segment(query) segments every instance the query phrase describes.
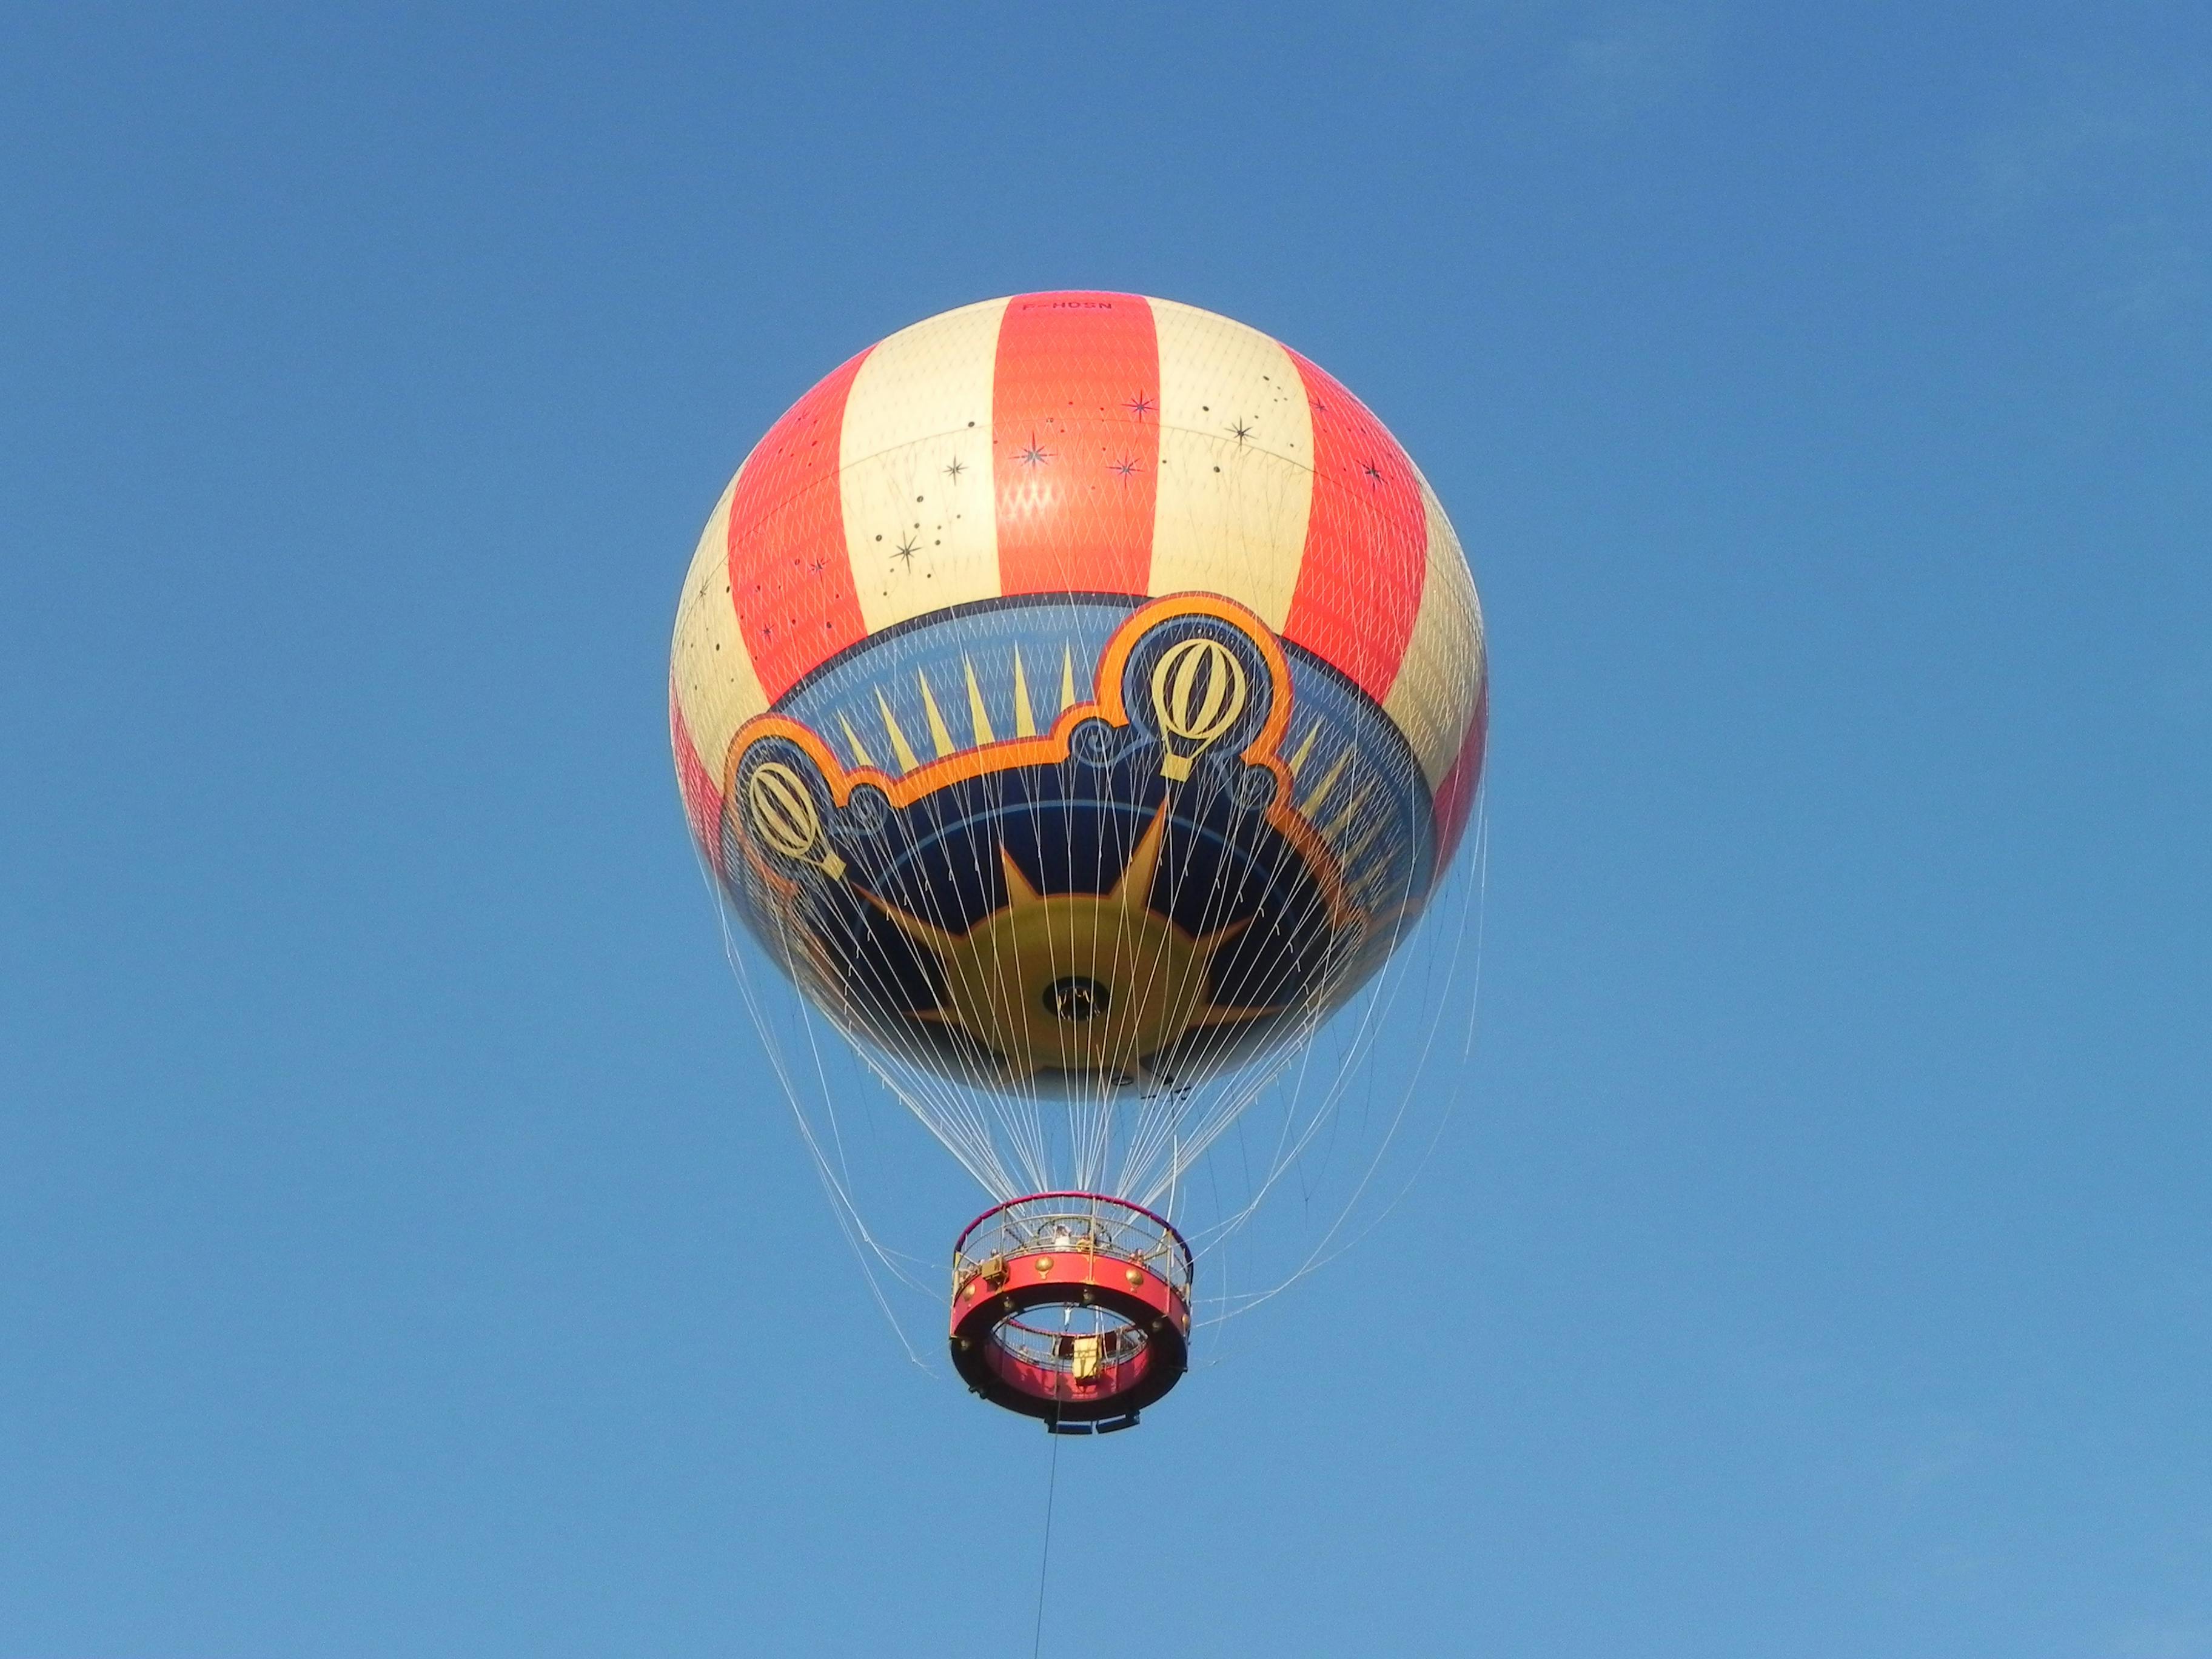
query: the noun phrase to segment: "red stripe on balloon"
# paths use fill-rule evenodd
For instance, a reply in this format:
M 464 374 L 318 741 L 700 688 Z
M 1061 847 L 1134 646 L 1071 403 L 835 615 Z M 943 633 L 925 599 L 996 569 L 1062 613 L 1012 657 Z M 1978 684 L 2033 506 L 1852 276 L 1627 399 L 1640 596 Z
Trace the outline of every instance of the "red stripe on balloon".
M 1148 591 L 1158 459 L 1158 350 L 1152 307 L 1139 295 L 1066 291 L 1027 295 L 1011 301 L 1000 326 L 995 361 L 993 432 L 1000 583 L 1004 594 L 1075 590 L 1143 595 Z
M 1387 696 L 1402 663 L 1419 608 L 1426 570 L 1427 516 L 1418 477 L 1404 451 L 1375 416 L 1328 374 L 1293 351 L 1311 411 L 1316 475 L 1303 557 L 1283 635 L 1341 670 L 1378 702 Z
M 867 353 L 864 351 L 817 384 L 773 427 L 748 459 L 737 481 L 729 514 L 729 568 L 741 634 L 766 697 L 773 703 L 809 670 L 866 634 L 854 586 L 845 537 L 839 477 L 840 440 L 848 393 Z
M 1480 782 L 1486 745 L 1487 687 L 1486 683 L 1453 765 L 1438 785 L 1434 799 L 1434 818 L 1437 833 L 1436 869 L 1440 872 L 1449 864 L 1465 828 Z
M 672 743 L 684 809 L 695 839 L 719 873 L 721 870 L 720 817 L 722 805 L 719 783 L 703 763 L 683 715 L 672 684 L 669 710 Z

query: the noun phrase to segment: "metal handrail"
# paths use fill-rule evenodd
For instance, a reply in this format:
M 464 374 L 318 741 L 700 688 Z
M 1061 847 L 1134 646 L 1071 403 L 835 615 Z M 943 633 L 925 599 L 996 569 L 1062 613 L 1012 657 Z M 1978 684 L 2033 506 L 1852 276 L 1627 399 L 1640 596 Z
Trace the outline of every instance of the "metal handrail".
M 1124 1324 L 1106 1331 L 1090 1333 L 1057 1333 L 1012 1319 L 998 1324 L 988 1339 L 1027 1364 L 1063 1374 L 1074 1372 L 1078 1364 L 1077 1344 L 1087 1340 L 1097 1345 L 1094 1352 L 1101 1364 L 1119 1364 L 1133 1360 L 1150 1345 L 1150 1336 L 1139 1324 Z M 1018 1334 L 1010 1339 L 1009 1331 Z
M 1135 1263 L 1150 1264 L 1182 1294 L 1188 1295 L 1194 1270 L 1193 1252 L 1174 1224 L 1144 1206 L 1104 1194 L 1084 1192 L 1054 1192 L 1030 1194 L 992 1207 L 973 1220 L 955 1242 L 952 1259 L 956 1289 L 994 1259 L 1039 1247 L 1093 1251 Z M 995 1249 L 969 1255 L 969 1243 L 995 1218 L 1000 1224 Z M 1092 1206 L 1087 1211 L 1025 1212 L 1028 1206 L 1074 1202 Z M 1060 1238 L 1040 1239 L 1042 1229 L 1059 1226 Z M 1138 1235 L 1134 1247 L 1120 1237 L 1125 1231 Z M 1165 1258 L 1164 1272 L 1158 1264 Z

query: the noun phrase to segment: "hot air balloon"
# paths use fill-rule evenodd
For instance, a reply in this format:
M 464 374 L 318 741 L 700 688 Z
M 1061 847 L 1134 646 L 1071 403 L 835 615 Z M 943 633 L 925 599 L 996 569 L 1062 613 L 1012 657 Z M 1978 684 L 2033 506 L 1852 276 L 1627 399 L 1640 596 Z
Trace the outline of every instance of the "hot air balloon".
M 671 661 L 671 727 L 683 803 L 718 899 L 763 953 L 975 1178 L 991 1203 L 954 1245 L 947 1340 L 952 1366 L 977 1395 L 1066 1432 L 1127 1427 L 1185 1372 L 1198 1261 L 1172 1212 L 1215 1142 L 1318 1027 L 1375 976 L 1435 895 L 1462 836 L 1481 775 L 1487 705 L 1481 611 L 1462 550 L 1435 493 L 1377 417 L 1316 365 L 1261 331 L 1184 304 L 1115 293 L 1057 291 L 981 302 L 915 324 L 848 360 L 799 400 L 747 456 L 708 519 L 682 592 Z

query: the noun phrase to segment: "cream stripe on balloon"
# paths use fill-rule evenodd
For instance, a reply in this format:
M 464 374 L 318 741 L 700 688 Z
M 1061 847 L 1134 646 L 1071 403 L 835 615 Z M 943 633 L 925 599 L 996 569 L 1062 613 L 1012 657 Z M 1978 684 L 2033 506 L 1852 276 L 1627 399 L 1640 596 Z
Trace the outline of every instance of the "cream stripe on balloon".
M 732 596 L 726 550 L 729 514 L 737 481 L 733 477 L 702 534 L 682 592 L 672 647 L 672 678 L 677 702 L 702 763 L 720 788 L 724 784 L 728 746 L 738 727 L 768 705 L 741 635 Z
M 1313 446 L 1310 414 L 1298 370 L 1281 344 L 1253 329 L 1189 306 L 1155 300 L 1152 303 L 1160 362 L 1159 412 L 1162 431 L 1150 589 L 1153 595 L 1205 591 L 1236 599 L 1278 631 L 1287 618 L 1303 555 L 1312 490 Z
M 1420 607 L 1398 672 L 1384 701 L 1384 710 L 1411 744 L 1432 790 L 1453 766 L 1471 719 L 1485 672 L 1481 611 L 1474 581 L 1462 546 L 1437 497 L 1423 478 L 1420 485 L 1427 515 L 1428 555 Z
M 952 605 L 998 596 L 1000 592 L 991 445 L 997 337 L 1006 301 L 1000 300 L 961 308 L 903 330 L 873 349 L 856 374 L 846 403 L 839 448 L 842 514 L 855 593 L 868 632 Z

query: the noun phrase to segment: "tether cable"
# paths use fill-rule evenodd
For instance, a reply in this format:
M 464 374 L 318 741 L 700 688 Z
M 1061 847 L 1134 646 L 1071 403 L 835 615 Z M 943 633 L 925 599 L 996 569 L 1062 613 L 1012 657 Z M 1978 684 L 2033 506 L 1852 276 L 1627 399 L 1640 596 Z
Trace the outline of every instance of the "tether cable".
M 1040 1659 L 1054 1500 L 1059 1445 L 1060 1437 L 1057 1415 L 1048 1426 L 1053 1431 L 1049 1437 L 1052 1443 L 1048 1474 L 1047 1508 L 1033 1637 L 1032 1659 Z

